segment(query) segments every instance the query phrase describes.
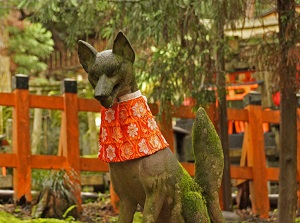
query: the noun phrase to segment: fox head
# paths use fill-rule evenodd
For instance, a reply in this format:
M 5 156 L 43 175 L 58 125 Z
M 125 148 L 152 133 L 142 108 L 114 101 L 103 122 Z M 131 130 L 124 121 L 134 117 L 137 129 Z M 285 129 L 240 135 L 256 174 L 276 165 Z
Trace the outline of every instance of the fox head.
M 85 70 L 88 74 L 88 79 L 94 89 L 94 96 L 104 107 L 108 108 L 112 106 L 116 98 L 121 96 L 138 90 L 134 74 L 133 65 L 135 58 L 135 54 L 129 42 L 123 33 L 119 32 L 114 41 L 112 50 L 107 50 L 99 52 L 91 45 L 81 40 L 78 43 L 78 53 L 80 62 Z

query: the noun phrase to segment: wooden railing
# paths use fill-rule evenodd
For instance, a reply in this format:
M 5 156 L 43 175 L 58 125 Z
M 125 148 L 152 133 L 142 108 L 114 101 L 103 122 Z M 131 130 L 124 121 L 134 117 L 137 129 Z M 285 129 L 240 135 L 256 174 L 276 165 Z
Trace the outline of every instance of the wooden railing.
M 61 96 L 45 96 L 29 94 L 28 87 L 28 77 L 19 75 L 14 78 L 14 89 L 12 93 L 0 93 L 0 106 L 13 106 L 13 153 L 0 153 L 0 166 L 11 167 L 14 169 L 13 177 L 14 193 L 15 198 L 19 200 L 24 196 L 28 202 L 32 200 L 31 193 L 31 169 L 58 169 L 73 170 L 80 174 L 80 171 L 93 171 L 106 172 L 109 170 L 107 164 L 95 158 L 86 158 L 80 157 L 78 112 L 99 112 L 101 108 L 100 104 L 94 99 L 77 98 L 77 85 L 76 81 L 70 80 L 65 80 L 62 84 L 63 88 L 63 92 Z M 250 181 L 250 187 L 253 212 L 264 218 L 268 217 L 269 205 L 267 181 L 278 181 L 279 177 L 279 169 L 267 167 L 264 146 L 264 140 L 262 127 L 263 123 L 279 123 L 280 117 L 279 111 L 263 111 L 260 106 L 248 104 L 244 109 L 228 109 L 228 120 L 245 121 L 245 129 L 240 166 L 231 166 L 230 171 L 231 178 L 241 180 L 245 179 Z M 62 111 L 61 131 L 59 145 L 61 153 L 59 156 L 51 155 L 32 155 L 30 149 L 30 138 L 29 109 L 32 108 L 53 109 Z M 191 107 L 170 105 L 170 114 L 166 115 L 163 114 L 159 123 L 166 140 L 170 143 L 170 147 L 174 150 L 173 140 L 172 117 L 185 118 L 196 118 Z M 194 163 L 182 163 L 190 175 L 194 175 Z M 207 111 L 214 124 L 215 122 L 215 106 L 210 106 Z M 154 115 L 158 114 L 159 108 L 157 104 L 149 104 L 151 110 Z M 300 165 L 298 161 L 298 172 L 297 179 L 300 180 Z M 299 130 L 300 123 L 298 118 L 298 141 L 300 136 Z M 80 203 L 80 190 L 76 195 Z M 298 157 L 300 154 L 300 149 L 298 144 Z M 297 112 L 299 117 L 300 111 Z

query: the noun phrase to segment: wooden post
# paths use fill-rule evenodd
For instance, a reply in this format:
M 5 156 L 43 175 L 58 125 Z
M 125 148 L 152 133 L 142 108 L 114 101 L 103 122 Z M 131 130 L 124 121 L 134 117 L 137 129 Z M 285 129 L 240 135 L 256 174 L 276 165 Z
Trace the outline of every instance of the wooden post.
M 297 161 L 297 173 L 298 187 L 297 196 L 298 198 L 297 203 L 297 208 L 299 213 L 300 209 L 300 187 L 299 183 L 300 179 L 300 108 L 297 108 L 297 158 L 298 156 Z
M 169 148 L 173 151 L 171 152 L 175 152 L 174 143 L 174 134 L 172 124 L 172 116 L 171 111 L 168 113 L 164 111 L 163 110 L 162 115 L 160 122 L 158 123 L 161 131 L 164 137 L 168 143 L 169 144 Z M 167 103 L 169 104 L 167 106 L 171 108 L 171 103 Z M 161 107 L 160 108 L 161 110 Z
M 31 193 L 31 173 L 30 132 L 29 107 L 29 99 L 28 82 L 29 78 L 25 75 L 16 75 L 13 79 L 12 86 L 15 97 L 15 106 L 13 110 L 13 151 L 17 156 L 17 163 L 16 167 L 13 172 L 14 192 L 14 196 L 17 202 L 31 202 L 32 198 Z
M 79 211 L 81 211 L 81 198 L 80 175 L 80 160 L 79 137 L 79 132 L 78 109 L 77 86 L 77 81 L 70 79 L 66 79 L 62 82 L 61 89 L 62 94 L 63 92 L 64 102 L 64 110 L 62 116 L 62 124 L 63 128 L 60 130 L 62 131 L 61 136 L 63 138 L 62 142 L 63 156 L 65 156 L 67 161 L 67 170 L 71 180 L 74 185 L 75 194 L 77 201 Z
M 115 192 L 113 188 L 112 184 L 110 184 L 110 196 L 111 202 L 113 209 L 115 212 L 115 213 L 119 214 L 120 208 L 119 210 L 120 204 L 120 200 L 116 193 Z
M 267 180 L 266 169 L 266 159 L 264 147 L 264 135 L 262 125 L 262 110 L 261 106 L 257 105 L 253 105 L 251 99 L 245 108 L 248 110 L 249 119 L 247 124 L 246 122 L 246 128 L 248 131 L 248 140 L 247 162 L 248 166 L 252 167 L 253 175 L 253 179 L 250 183 L 250 191 L 252 203 L 252 209 L 254 213 L 259 215 L 262 218 L 268 218 L 268 213 L 270 206 L 268 196 Z

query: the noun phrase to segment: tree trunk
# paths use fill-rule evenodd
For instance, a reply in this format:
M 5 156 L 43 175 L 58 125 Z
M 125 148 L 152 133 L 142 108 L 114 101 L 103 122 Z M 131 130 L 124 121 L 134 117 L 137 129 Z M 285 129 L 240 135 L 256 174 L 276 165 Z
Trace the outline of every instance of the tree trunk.
M 253 18 L 255 15 L 255 6 L 256 0 L 247 0 L 246 15 L 247 18 Z
M 11 82 L 10 63 L 10 59 L 7 53 L 7 46 L 8 38 L 7 27 L 7 23 L 6 19 L 2 18 L 0 20 L 0 92 L 10 92 L 11 90 Z M 0 106 L 0 134 L 3 134 L 4 132 L 3 110 L 3 106 Z
M 42 116 L 43 110 L 35 107 L 34 112 L 33 126 L 31 138 L 32 139 L 31 144 L 31 150 L 32 154 L 36 154 L 40 153 L 38 146 L 39 146 L 41 141 L 42 125 Z M 37 94 L 40 95 L 41 93 L 41 89 L 37 89 Z
M 223 0 L 221 1 L 218 7 L 218 11 L 216 19 L 217 43 L 216 42 L 217 47 L 216 58 L 217 83 L 218 91 L 218 99 L 217 97 L 219 107 L 218 112 L 218 121 L 219 119 L 218 125 L 219 137 L 220 137 L 224 155 L 224 167 L 222 183 L 223 199 L 223 205 L 224 210 L 230 211 L 232 208 L 231 189 L 230 168 L 229 145 L 228 139 L 227 116 L 226 88 L 225 75 L 225 69 L 224 46 L 225 39 L 224 34 L 224 25 L 225 15 L 223 14 L 224 8 L 224 4 Z
M 294 40 L 295 36 L 295 23 L 294 18 L 295 8 L 295 4 L 294 0 L 277 0 L 279 27 L 279 43 L 281 47 L 280 56 L 279 73 L 280 81 L 281 101 L 280 110 L 281 114 L 280 127 L 280 144 L 281 148 L 279 156 L 280 157 L 279 196 L 278 207 L 279 213 L 278 218 L 278 222 L 295 222 L 297 203 L 297 129 L 296 110 L 297 106 L 295 77 L 296 79 L 296 67 L 295 58 L 292 58 L 293 52 L 295 48 Z
M 95 121 L 95 113 L 89 112 L 87 112 L 88 121 L 89 131 L 89 149 L 90 147 L 89 155 L 97 154 L 98 152 L 98 134 Z

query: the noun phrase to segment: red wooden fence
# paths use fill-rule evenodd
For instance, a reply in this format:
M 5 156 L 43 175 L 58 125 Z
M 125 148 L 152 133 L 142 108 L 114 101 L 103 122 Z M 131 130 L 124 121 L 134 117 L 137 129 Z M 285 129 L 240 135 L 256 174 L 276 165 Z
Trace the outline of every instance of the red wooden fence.
M 28 77 L 19 75 L 15 77 L 13 82 L 15 86 L 12 93 L 0 93 L 0 105 L 13 107 L 13 153 L 0 153 L 0 166 L 9 167 L 13 167 L 14 171 L 13 175 L 14 195 L 18 201 L 24 196 L 29 203 L 32 199 L 31 194 L 31 169 L 60 169 L 73 170 L 79 174 L 82 171 L 91 171 L 108 172 L 108 165 L 95 158 L 86 158 L 80 157 L 78 119 L 78 112 L 82 111 L 89 112 L 99 112 L 101 108 L 100 103 L 93 99 L 77 98 L 77 81 L 65 80 L 62 84 L 64 90 L 62 96 L 45 96 L 29 94 L 28 87 Z M 228 109 L 228 120 L 245 121 L 245 131 L 240 166 L 231 166 L 230 173 L 232 179 L 246 179 L 250 181 L 250 188 L 253 212 L 264 218 L 268 217 L 269 205 L 267 181 L 278 181 L 279 177 L 279 169 L 267 167 L 264 146 L 264 140 L 262 127 L 263 123 L 279 123 L 280 117 L 279 111 L 263 111 L 260 106 L 250 104 L 244 109 Z M 62 118 L 60 140 L 61 153 L 59 156 L 49 155 L 31 155 L 30 149 L 29 108 L 53 109 L 62 111 Z M 170 145 L 172 150 L 174 147 L 173 142 L 172 117 L 185 118 L 196 118 L 191 107 L 170 105 L 170 115 L 164 115 L 160 123 L 162 131 Z M 191 175 L 194 175 L 194 164 L 190 163 L 181 163 Z M 158 112 L 159 108 L 157 104 L 149 104 L 150 108 L 155 116 Z M 208 112 L 214 123 L 214 107 L 210 107 Z M 298 172 L 297 179 L 300 180 L 300 165 L 298 161 Z M 298 118 L 298 139 L 300 139 L 300 132 L 299 134 L 300 123 Z M 80 191 L 77 191 L 77 198 L 80 203 Z M 300 147 L 298 144 L 298 156 L 300 156 Z M 299 109 L 297 115 L 300 115 Z

